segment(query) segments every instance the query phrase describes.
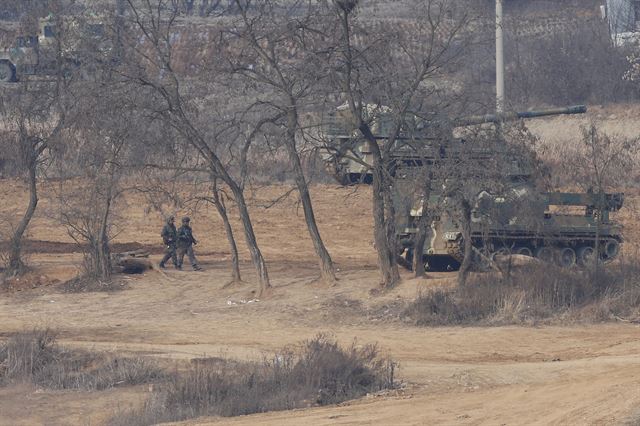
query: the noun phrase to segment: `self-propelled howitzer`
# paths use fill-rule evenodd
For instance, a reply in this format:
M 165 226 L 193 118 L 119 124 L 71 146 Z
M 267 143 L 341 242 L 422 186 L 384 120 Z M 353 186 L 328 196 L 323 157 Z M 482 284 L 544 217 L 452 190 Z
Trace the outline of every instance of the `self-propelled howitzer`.
M 497 140 L 477 145 L 477 138 L 453 137 L 454 129 L 465 131 L 478 125 L 541 117 L 586 113 L 585 105 L 523 112 L 474 116 L 449 121 L 448 126 L 434 125 L 431 121 L 412 119 L 410 131 L 402 132 L 390 150 L 389 171 L 394 177 L 393 187 L 399 248 L 410 263 L 418 254 L 429 269 L 456 269 L 465 255 L 462 228 L 462 219 L 456 199 L 462 191 L 471 208 L 470 235 L 475 261 L 481 263 L 500 254 L 517 254 L 536 257 L 566 267 L 587 265 L 597 258 L 608 262 L 618 255 L 622 241 L 622 227 L 610 219 L 609 213 L 621 209 L 624 197 L 620 194 L 543 192 L 535 183 L 535 168 L 527 153 L 513 149 Z M 370 183 L 371 148 L 356 131 L 350 131 L 339 109 L 326 132 L 334 149 L 325 156 L 335 177 L 343 184 Z M 380 144 L 387 143 L 386 135 L 390 126 L 383 113 L 371 121 L 372 130 Z M 418 227 L 423 214 L 427 214 L 426 241 L 420 254 L 416 252 Z M 425 189 L 419 186 L 426 175 L 430 180 L 427 200 L 422 194 Z M 454 168 L 467 168 L 463 172 Z

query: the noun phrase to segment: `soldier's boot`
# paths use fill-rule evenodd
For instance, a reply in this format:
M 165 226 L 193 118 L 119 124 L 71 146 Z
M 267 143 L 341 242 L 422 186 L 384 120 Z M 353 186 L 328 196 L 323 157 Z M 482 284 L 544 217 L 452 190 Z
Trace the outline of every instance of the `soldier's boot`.
M 167 268 L 166 267 L 164 262 L 160 262 L 159 267 L 163 269 Z
M 203 268 L 198 265 L 193 265 L 193 270 L 196 271 L 201 271 Z

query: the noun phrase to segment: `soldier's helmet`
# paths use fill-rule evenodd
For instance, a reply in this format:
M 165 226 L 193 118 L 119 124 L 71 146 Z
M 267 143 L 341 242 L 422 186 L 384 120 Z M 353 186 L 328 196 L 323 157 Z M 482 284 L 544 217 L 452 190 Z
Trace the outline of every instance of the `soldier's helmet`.
M 182 219 L 182 223 L 188 223 L 190 222 L 190 218 L 188 217 L 183 217 Z
M 170 223 L 174 221 L 175 217 L 173 215 L 169 215 L 167 218 L 167 223 Z

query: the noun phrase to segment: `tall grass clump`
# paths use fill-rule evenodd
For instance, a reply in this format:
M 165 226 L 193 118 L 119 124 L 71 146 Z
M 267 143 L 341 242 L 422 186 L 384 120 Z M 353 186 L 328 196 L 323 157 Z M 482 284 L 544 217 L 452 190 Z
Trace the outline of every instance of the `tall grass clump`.
M 0 384 L 23 383 L 30 383 L 49 389 L 96 390 L 102 390 L 117 386 L 135 385 L 160 380 L 165 375 L 155 364 L 142 358 L 123 358 L 77 350 L 70 350 L 57 344 L 55 333 L 48 329 L 19 332 L 0 345 Z
M 233 416 L 310 406 L 331 404 L 360 397 L 368 393 L 394 387 L 394 365 L 391 360 L 379 356 L 376 345 L 340 347 L 336 342 L 324 336 L 319 336 L 295 348 L 282 350 L 270 358 L 254 363 L 219 360 L 215 363 L 197 363 L 185 371 L 177 373 L 164 384 L 157 387 L 149 400 L 139 409 L 120 413 L 110 420 L 112 425 L 149 425 L 164 422 L 178 421 L 201 416 Z
M 640 264 L 622 261 L 616 264 L 609 265 L 593 270 L 566 270 L 547 265 L 530 265 L 519 268 L 508 275 L 494 273 L 478 274 L 471 279 L 468 285 L 450 290 L 440 289 L 422 294 L 406 308 L 404 315 L 412 319 L 417 325 L 427 325 L 513 324 L 550 320 L 598 321 L 617 320 L 633 322 L 640 320 Z

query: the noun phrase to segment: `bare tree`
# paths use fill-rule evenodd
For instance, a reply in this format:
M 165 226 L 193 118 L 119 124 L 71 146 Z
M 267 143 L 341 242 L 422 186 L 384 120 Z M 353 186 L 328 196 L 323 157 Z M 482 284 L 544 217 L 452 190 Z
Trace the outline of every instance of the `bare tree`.
M 124 145 L 124 139 L 113 140 L 98 138 L 91 140 L 93 151 L 89 150 L 87 146 L 80 147 L 85 153 L 99 157 L 103 157 L 96 161 L 90 161 L 85 164 L 86 173 L 82 176 L 83 182 L 76 185 L 69 185 L 69 181 L 61 181 L 58 189 L 59 217 L 62 224 L 67 227 L 69 236 L 85 251 L 85 274 L 89 277 L 108 282 L 112 274 L 112 266 L 110 244 L 113 233 L 112 225 L 114 220 L 113 213 L 114 204 L 123 192 L 119 184 L 121 176 L 121 170 L 118 161 Z M 103 152 L 96 152 L 96 148 L 101 150 L 105 148 Z M 98 148 L 98 144 L 103 144 L 106 146 Z
M 233 230 L 229 218 L 226 205 L 225 198 L 229 198 L 219 186 L 217 177 L 211 177 L 211 196 L 210 201 L 215 207 L 219 215 L 223 221 L 225 232 L 229 245 L 231 255 L 232 277 L 230 284 L 242 281 L 240 270 L 239 257 L 238 250 Z
M 22 239 L 34 215 L 38 202 L 38 175 L 41 168 L 48 160 L 49 151 L 62 130 L 65 120 L 65 116 L 60 107 L 58 95 L 55 87 L 47 83 L 31 83 L 26 82 L 16 84 L 2 89 L 3 93 L 0 99 L 0 113 L 6 137 L 1 140 L 5 146 L 3 152 L 12 152 L 16 163 L 25 177 L 28 184 L 29 202 L 23 216 L 10 239 L 10 246 L 7 269 L 12 274 L 17 274 L 21 272 L 24 266 L 22 259 Z
M 247 171 L 246 160 L 249 150 L 261 127 L 275 119 L 267 117 L 259 121 L 249 128 L 245 127 L 236 132 L 238 126 L 220 123 L 220 127 L 213 132 L 207 132 L 198 119 L 198 114 L 201 110 L 196 101 L 206 101 L 207 94 L 212 93 L 221 94 L 230 82 L 219 82 L 215 73 L 209 73 L 205 79 L 202 75 L 201 85 L 196 88 L 188 86 L 196 81 L 187 82 L 175 70 L 172 60 L 173 50 L 172 37 L 175 21 L 178 11 L 170 2 L 163 0 L 146 0 L 140 3 L 128 0 L 129 11 L 132 17 L 131 25 L 126 45 L 126 68 L 124 73 L 130 82 L 146 89 L 148 96 L 148 108 L 159 118 L 164 120 L 180 134 L 186 143 L 190 144 L 204 160 L 211 175 L 221 179 L 230 190 L 237 205 L 244 230 L 245 237 L 257 275 L 260 286 L 260 294 L 267 294 L 270 290 L 271 286 L 265 261 L 259 248 L 244 194 Z M 239 176 L 234 177 L 231 170 L 227 166 L 218 149 L 223 144 L 222 139 L 232 137 L 238 141 L 239 151 L 238 162 Z M 213 114 L 216 109 L 207 109 L 208 113 Z M 225 55 L 224 50 L 220 48 L 219 55 Z M 139 43 L 141 37 L 145 42 Z M 212 92 L 215 88 L 221 91 Z
M 316 221 L 308 184 L 300 154 L 300 146 L 304 141 L 304 130 L 301 120 L 301 111 L 312 109 L 312 104 L 322 99 L 318 91 L 326 81 L 326 74 L 323 70 L 325 61 L 320 60 L 320 50 L 327 48 L 323 44 L 322 20 L 318 18 L 314 2 L 303 0 L 288 2 L 273 0 L 264 1 L 251 12 L 248 7 L 249 3 L 239 0 L 234 0 L 241 19 L 230 30 L 232 37 L 230 41 L 236 48 L 237 53 L 230 58 L 232 71 L 239 73 L 255 85 L 260 101 L 274 111 L 271 115 L 279 115 L 283 118 L 278 124 L 284 128 L 282 138 L 292 166 L 295 181 L 304 213 L 306 225 L 319 261 L 322 278 L 329 284 L 336 283 L 335 269 L 330 255 L 321 237 Z M 305 10 L 305 14 L 293 16 L 288 11 Z
M 638 165 L 638 156 L 640 152 L 637 138 L 629 138 L 617 135 L 607 134 L 600 129 L 597 123 L 593 122 L 581 129 L 582 133 L 581 143 L 564 149 L 565 153 L 561 160 L 561 165 L 573 183 L 588 193 L 595 194 L 597 202 L 595 206 L 596 212 L 596 234 L 594 250 L 596 254 L 600 253 L 601 226 L 602 216 L 607 209 L 606 193 L 617 189 L 626 182 L 629 182 L 629 177 L 634 175 Z M 597 269 L 598 263 L 597 260 L 594 264 Z M 597 254 L 596 259 L 600 259 Z
M 143 162 L 145 158 L 138 158 L 144 154 L 134 148 L 144 136 L 141 132 L 145 118 L 137 114 L 135 107 L 136 93 L 115 81 L 101 80 L 99 85 L 94 81 L 80 82 L 70 89 L 76 102 L 75 108 L 82 111 L 64 133 L 65 145 L 58 153 L 56 160 L 56 171 L 61 180 L 57 191 L 60 204 L 59 219 L 67 227 L 69 235 L 82 247 L 86 248 L 85 271 L 89 276 L 107 282 L 112 274 L 110 242 L 114 234 L 114 207 L 126 189 L 122 182 L 126 171 Z M 79 176 L 80 182 L 74 181 Z
M 334 0 L 337 22 L 335 32 L 338 37 L 335 76 L 341 96 L 345 99 L 351 116 L 353 129 L 357 130 L 368 144 L 372 157 L 371 169 L 373 189 L 374 236 L 383 287 L 392 287 L 400 281 L 397 263 L 397 250 L 394 207 L 392 197 L 393 177 L 389 171 L 393 169 L 392 153 L 402 139 L 409 117 L 425 114 L 429 111 L 438 111 L 446 106 L 432 101 L 438 95 L 438 77 L 442 77 L 442 72 L 460 56 L 465 44 L 461 39 L 464 27 L 470 23 L 470 17 L 451 2 L 436 0 L 427 0 L 416 3 L 417 23 L 410 34 L 398 28 L 383 27 L 369 28 L 367 23 L 358 21 L 356 12 L 359 1 L 349 0 Z M 381 128 L 384 115 L 384 139 L 377 134 L 376 121 Z
M 184 208 L 190 209 L 190 205 L 194 205 L 193 210 L 197 210 L 199 202 L 204 201 L 213 205 L 222 220 L 231 256 L 232 274 L 230 284 L 242 282 L 237 244 L 227 209 L 227 201 L 231 200 L 227 190 L 220 185 L 219 178 L 211 174 L 206 165 L 198 164 L 190 164 L 191 159 L 189 154 L 190 146 L 176 140 L 166 127 L 155 128 L 151 126 L 148 130 L 155 129 L 154 133 L 146 148 L 150 151 L 139 183 L 135 185 L 135 190 L 145 195 L 149 206 L 163 217 L 171 216 L 177 209 Z

